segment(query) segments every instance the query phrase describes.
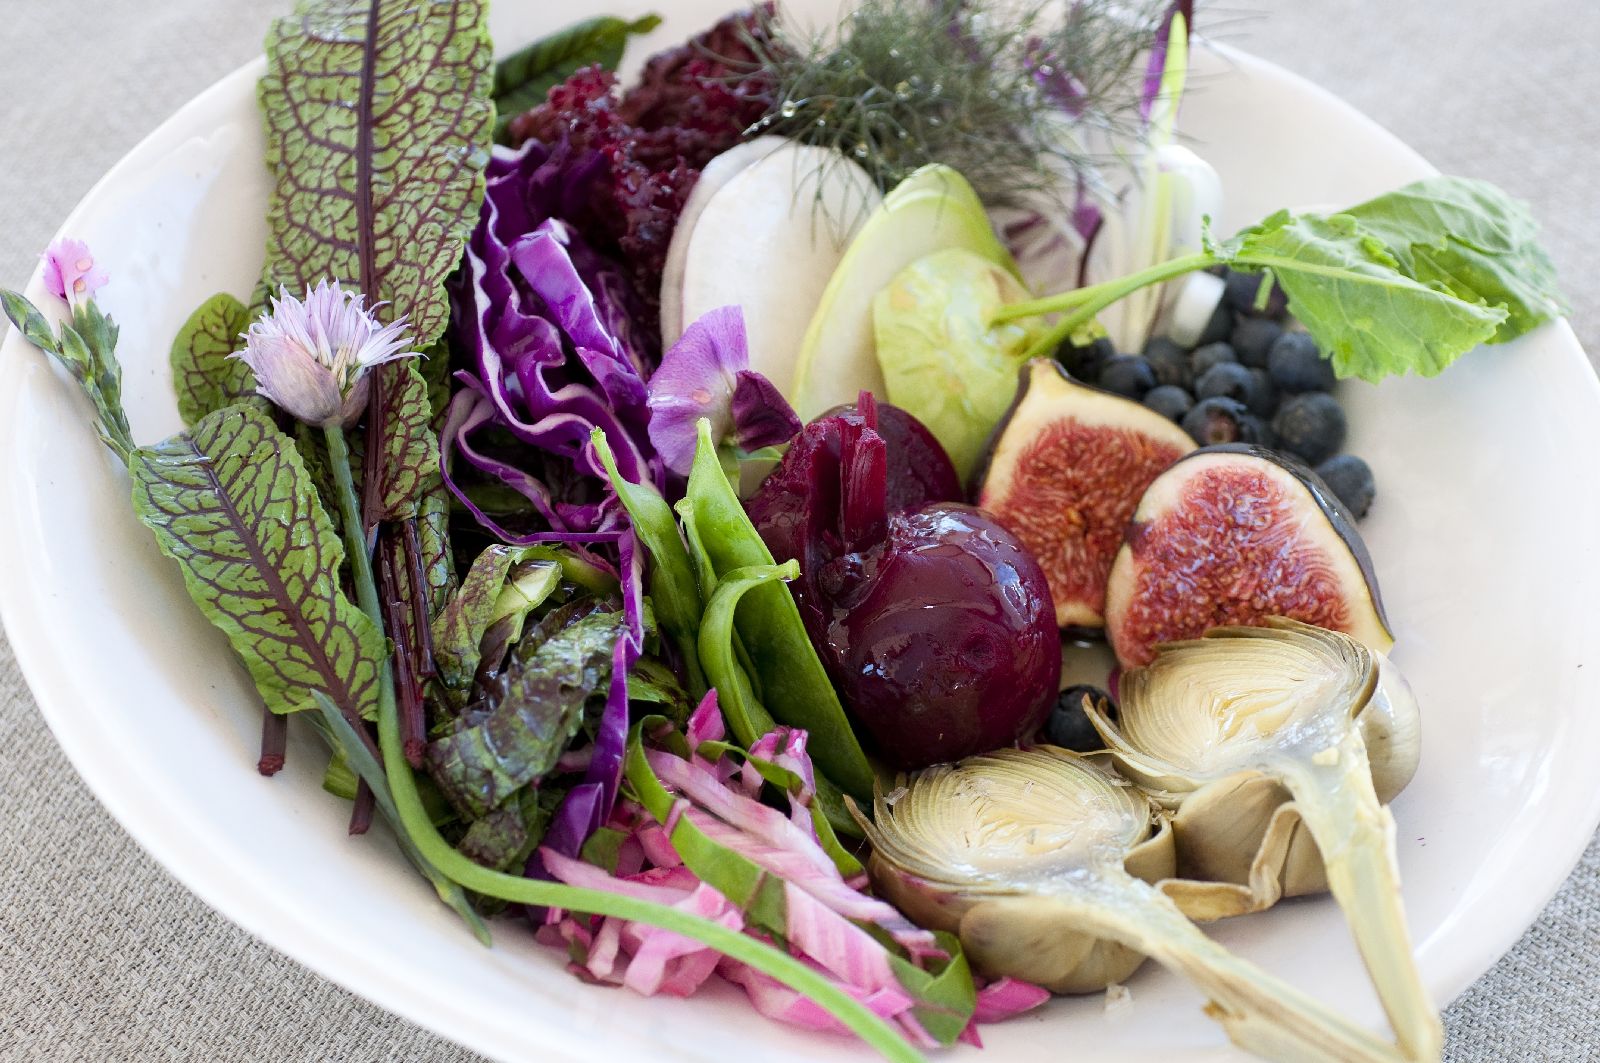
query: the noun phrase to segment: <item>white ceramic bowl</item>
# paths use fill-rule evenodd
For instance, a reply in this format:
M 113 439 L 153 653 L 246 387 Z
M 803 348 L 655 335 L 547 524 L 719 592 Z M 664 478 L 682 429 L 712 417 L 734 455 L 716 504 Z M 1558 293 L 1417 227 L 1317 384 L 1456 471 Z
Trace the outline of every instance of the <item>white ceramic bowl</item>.
M 292 738 L 287 771 L 269 781 L 253 772 L 260 722 L 251 686 L 128 509 L 126 476 L 89 431 L 87 408 L 64 378 L 12 334 L 0 357 L 0 617 L 54 734 L 96 794 L 141 844 L 206 901 L 261 938 L 341 984 L 448 1037 L 503 1059 L 842 1060 L 866 1056 L 851 1040 L 802 1033 L 761 1019 L 725 987 L 686 1002 L 591 987 L 563 974 L 561 954 L 535 946 L 519 924 L 500 924 L 495 949 L 481 949 L 396 853 L 388 836 L 346 837 L 347 807 L 318 788 L 324 753 L 302 730 Z M 1396 655 L 1426 711 L 1422 771 L 1394 806 L 1409 915 L 1425 980 L 1442 1004 L 1460 992 L 1515 940 L 1566 876 L 1600 819 L 1600 651 L 1600 389 L 1569 329 L 1557 322 L 1509 346 L 1475 351 L 1441 378 L 1348 388 L 1352 449 L 1375 466 L 1380 497 L 1364 528 L 1400 638 Z M 266 190 L 251 65 L 201 95 L 120 162 L 69 218 L 62 231 L 88 240 L 113 278 L 101 302 L 121 323 L 128 409 L 137 438 L 152 441 L 178 428 L 165 351 L 188 311 L 216 289 L 247 295 L 258 272 Z M 1283 71 L 1233 51 L 1201 49 L 1182 126 L 1225 179 L 1224 232 L 1288 203 L 1354 202 L 1429 172 L 1424 160 L 1345 105 Z M 1134 979 L 1131 1019 L 1105 1019 L 1099 998 L 1055 1002 L 1042 1012 L 984 1031 L 990 1059 L 1151 1061 L 1234 1057 L 1189 987 L 1149 966 Z M 1382 1019 L 1335 905 L 1317 898 L 1214 929 L 1226 944 L 1376 1027 Z M 496 39 L 511 47 L 586 13 L 584 4 L 494 6 Z M 675 42 L 722 12 L 717 0 L 682 0 L 644 49 Z M 625 0 L 604 8 L 641 14 L 649 4 Z M 826 16 L 831 3 L 791 4 Z

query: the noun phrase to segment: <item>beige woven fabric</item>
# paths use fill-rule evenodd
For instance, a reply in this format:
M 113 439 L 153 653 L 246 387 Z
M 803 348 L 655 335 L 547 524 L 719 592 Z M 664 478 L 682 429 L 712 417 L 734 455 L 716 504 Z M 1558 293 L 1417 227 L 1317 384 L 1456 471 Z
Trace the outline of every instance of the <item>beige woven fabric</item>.
M 145 856 L 89 795 L 49 735 L 4 643 L 0 644 L 0 1060 L 467 1060 L 477 1058 L 315 976 L 215 915 Z M 1600 96 L 1600 70 L 1591 53 L 1600 36 L 1600 9 L 1578 0 L 1346 0 L 1340 4 L 1254 0 L 1267 17 L 1241 13 L 1239 0 L 1202 11 L 1201 28 L 1290 65 L 1349 99 L 1448 170 L 1490 178 L 1535 204 L 1573 300 L 1575 323 L 1589 350 L 1600 355 L 1600 182 L 1592 101 Z M 181 103 L 254 53 L 268 17 L 290 6 L 280 0 L 0 0 L 0 282 L 19 286 L 60 219 L 108 166 Z M 1600 846 L 1511 953 L 1448 1012 L 1450 1060 L 1600 1059 Z

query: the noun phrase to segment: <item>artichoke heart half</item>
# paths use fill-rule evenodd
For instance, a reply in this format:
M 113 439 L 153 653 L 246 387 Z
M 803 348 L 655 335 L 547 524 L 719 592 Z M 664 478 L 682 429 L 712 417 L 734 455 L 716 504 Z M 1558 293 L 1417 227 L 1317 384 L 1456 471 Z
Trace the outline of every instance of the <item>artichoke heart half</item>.
M 1436 1060 L 1442 1050 L 1442 1025 L 1417 972 L 1401 901 L 1393 818 L 1383 804 L 1409 781 L 1418 764 L 1419 730 L 1416 702 L 1393 663 L 1344 634 L 1278 618 L 1262 627 L 1219 628 L 1198 639 L 1163 645 L 1150 664 L 1121 677 L 1120 724 L 1113 724 L 1092 703 L 1085 708 L 1120 770 L 1172 813 L 1180 879 L 1163 883 L 1163 889 L 1191 918 L 1210 919 L 1260 910 L 1284 895 L 1331 890 L 1342 909 L 1406 1058 Z
M 992 976 L 1011 975 L 1065 993 L 1092 991 L 1131 975 L 1147 955 L 1183 976 L 1211 998 L 1207 1010 L 1240 1046 L 1271 1059 L 1306 1061 L 1397 1061 L 1403 1058 L 1393 1046 L 1214 943 L 1154 884 L 1173 873 L 1174 856 L 1168 815 L 1100 760 L 1052 747 L 1009 749 L 926 770 L 875 803 L 874 822 L 860 821 L 874 848 L 869 869 L 876 889 L 922 926 L 955 932 L 975 969 Z

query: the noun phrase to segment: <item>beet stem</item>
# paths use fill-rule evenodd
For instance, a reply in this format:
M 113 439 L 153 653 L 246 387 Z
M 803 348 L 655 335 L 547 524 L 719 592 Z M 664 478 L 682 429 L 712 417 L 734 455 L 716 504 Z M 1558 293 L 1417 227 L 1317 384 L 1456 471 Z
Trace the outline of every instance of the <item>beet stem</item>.
M 841 456 L 840 473 L 841 521 L 840 534 L 847 552 L 859 551 L 881 541 L 886 534 L 887 516 L 887 452 L 885 440 L 873 428 L 846 423 L 841 429 Z
M 372 824 L 375 807 L 375 799 L 373 793 L 364 780 L 359 781 L 348 828 L 348 834 L 353 836 L 366 834 Z
M 261 775 L 270 777 L 281 771 L 285 764 L 288 716 L 273 712 L 264 705 L 263 713 L 260 756 L 258 760 L 257 769 Z
M 402 524 L 403 536 L 402 544 L 410 580 L 410 599 L 412 606 L 414 632 L 415 674 L 424 680 L 436 677 L 427 595 L 428 583 L 423 569 L 417 520 L 413 518 Z
M 416 634 L 412 628 L 413 615 L 400 594 L 399 577 L 395 563 L 399 544 L 388 538 L 389 548 L 380 551 L 379 573 L 387 624 L 396 639 L 398 651 L 394 657 L 396 697 L 402 741 L 406 758 L 413 768 L 421 768 L 426 742 L 424 737 L 426 728 L 422 696 L 413 667 L 413 659 L 410 649 L 415 641 L 407 636 Z

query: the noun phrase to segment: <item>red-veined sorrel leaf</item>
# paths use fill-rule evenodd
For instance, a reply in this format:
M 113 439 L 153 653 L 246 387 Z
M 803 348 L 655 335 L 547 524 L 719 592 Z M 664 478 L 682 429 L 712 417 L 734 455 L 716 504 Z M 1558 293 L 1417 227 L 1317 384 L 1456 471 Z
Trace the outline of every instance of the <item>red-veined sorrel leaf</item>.
M 194 311 L 175 339 L 169 356 L 179 412 L 186 425 L 192 425 L 208 414 L 248 398 L 263 409 L 268 407 L 267 400 L 256 398 L 256 380 L 244 361 L 228 357 L 243 346 L 240 336 L 249 325 L 250 312 L 242 302 L 228 293 L 220 293 L 213 296 Z
M 389 387 L 395 392 L 386 404 L 388 415 L 380 427 L 382 452 L 377 468 L 379 508 L 376 519 L 398 521 L 412 519 L 418 515 L 421 496 L 426 488 L 440 481 L 438 434 L 432 428 L 428 383 L 411 359 L 391 370 Z
M 344 551 L 294 444 L 262 413 L 240 404 L 208 415 L 187 432 L 134 452 L 128 461 L 136 513 L 156 537 L 163 553 L 178 563 L 191 597 L 228 639 L 249 670 L 266 704 L 277 713 L 316 708 L 315 694 L 321 692 L 345 712 L 367 716 L 376 712 L 378 671 L 385 652 L 383 633 L 341 592 L 338 579 Z
M 294 15 L 275 21 L 266 39 L 268 69 L 258 88 L 267 131 L 266 162 L 276 178 L 268 213 L 269 231 L 262 287 L 273 292 L 282 284 L 296 293 L 324 277 L 357 287 L 372 303 L 388 303 L 387 318 L 408 318 L 418 347 L 428 345 L 444 329 L 449 309 L 441 283 L 456 266 L 476 218 L 493 119 L 489 97 L 491 53 L 481 0 L 298 0 Z

